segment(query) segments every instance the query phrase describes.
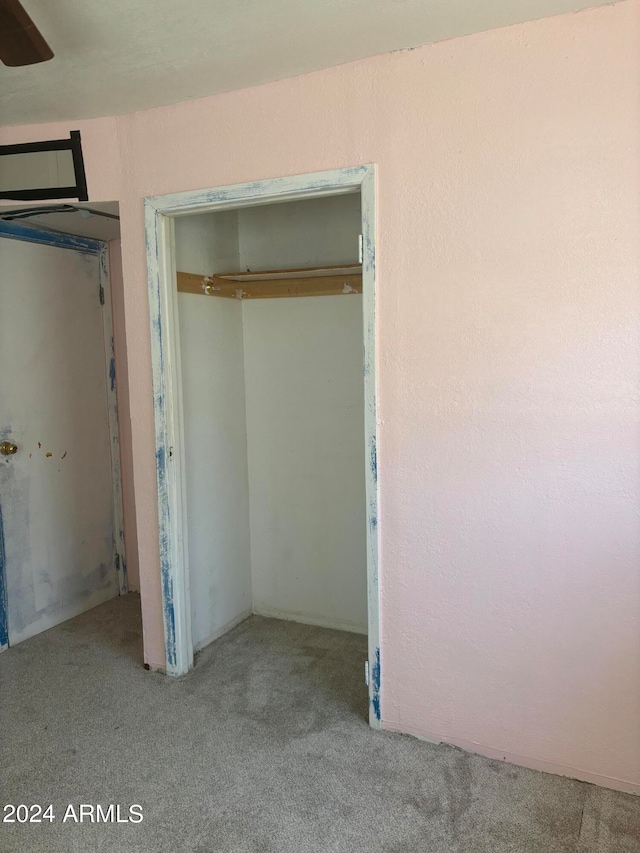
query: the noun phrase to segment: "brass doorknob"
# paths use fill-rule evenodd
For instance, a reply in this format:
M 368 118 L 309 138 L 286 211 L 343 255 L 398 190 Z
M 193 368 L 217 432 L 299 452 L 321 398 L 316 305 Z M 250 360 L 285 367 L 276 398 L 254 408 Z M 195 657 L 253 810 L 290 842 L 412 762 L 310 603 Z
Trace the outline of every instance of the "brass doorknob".
M 0 443 L 0 454 L 5 456 L 12 455 L 16 453 L 18 449 L 17 445 L 9 441 L 6 440 Z

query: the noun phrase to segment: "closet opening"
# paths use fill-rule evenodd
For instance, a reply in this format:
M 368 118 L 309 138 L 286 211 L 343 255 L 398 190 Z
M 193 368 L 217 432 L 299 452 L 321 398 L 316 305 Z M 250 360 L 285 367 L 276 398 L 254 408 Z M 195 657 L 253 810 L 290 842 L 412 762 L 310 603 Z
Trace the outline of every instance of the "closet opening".
M 192 666 L 194 655 L 252 616 L 242 629 L 259 641 L 322 646 L 359 658 L 349 696 L 366 713 L 369 687 L 369 721 L 380 724 L 380 663 L 377 604 L 377 464 L 375 439 L 373 169 L 362 166 L 354 181 L 353 169 L 332 174 L 337 184 L 305 189 L 302 178 L 208 191 L 205 201 L 190 194 L 148 200 L 149 268 L 154 363 L 161 556 L 168 674 L 182 674 Z M 298 191 L 292 193 L 286 182 L 298 181 Z M 330 671 L 326 685 L 336 688 Z M 362 182 L 370 181 L 368 198 Z
M 20 645 L 25 667 L 36 661 L 43 649 L 51 648 L 50 667 L 68 666 L 67 656 L 98 642 L 107 656 L 124 653 L 143 664 L 139 597 L 126 594 L 138 589 L 136 534 L 134 508 L 124 332 L 124 294 L 121 268 L 119 206 L 115 203 L 8 205 L 0 206 L 0 292 L 4 309 L 0 321 L 0 408 L 4 416 L 0 425 L 0 651 Z M 44 646 L 37 641 L 37 635 L 52 630 L 56 632 Z M 68 630 L 57 627 L 72 620 Z

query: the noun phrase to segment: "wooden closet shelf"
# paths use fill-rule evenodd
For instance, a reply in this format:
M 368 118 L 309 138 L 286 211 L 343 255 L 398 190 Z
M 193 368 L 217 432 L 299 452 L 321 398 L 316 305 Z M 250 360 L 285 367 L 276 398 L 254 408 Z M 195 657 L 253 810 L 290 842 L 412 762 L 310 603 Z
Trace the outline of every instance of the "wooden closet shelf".
M 273 298 L 305 296 L 338 295 L 357 293 L 362 293 L 362 266 L 359 264 L 295 269 L 218 273 L 207 277 L 190 273 L 177 272 L 178 292 L 240 299 Z

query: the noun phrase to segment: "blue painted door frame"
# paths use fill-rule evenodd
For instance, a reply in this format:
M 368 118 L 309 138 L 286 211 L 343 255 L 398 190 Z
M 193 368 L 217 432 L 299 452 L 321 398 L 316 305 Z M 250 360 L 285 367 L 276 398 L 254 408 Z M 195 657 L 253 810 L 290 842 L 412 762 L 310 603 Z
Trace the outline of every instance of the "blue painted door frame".
M 99 256 L 102 260 L 102 273 L 108 275 L 108 269 L 106 265 L 107 244 L 102 241 L 80 236 L 66 234 L 34 227 L 19 222 L 0 220 L 0 238 L 10 239 L 71 250 L 82 253 Z M 7 648 L 9 639 L 6 570 L 6 557 L 1 499 L 0 494 L 0 652 Z M 120 467 L 118 458 L 116 467 L 118 474 L 117 480 L 114 484 L 114 501 L 120 507 L 116 511 L 114 520 L 116 527 L 117 552 L 120 557 L 120 576 L 119 580 L 121 593 L 126 591 L 126 566 L 124 558 L 124 541 L 119 474 Z M 110 357 L 111 392 L 110 407 L 114 410 L 110 419 L 110 426 L 112 433 L 112 445 L 115 431 L 115 447 L 119 447 L 117 431 L 117 413 L 115 409 L 115 363 L 112 350 Z M 113 351 L 113 340 L 111 336 L 111 348 Z M 113 420 L 114 416 L 116 420 L 115 426 Z
M 357 191 L 361 192 L 363 245 L 363 306 L 366 469 L 368 618 L 370 724 L 377 729 L 382 725 L 381 653 L 380 644 L 378 542 L 378 496 L 376 346 L 376 174 L 373 163 L 329 171 L 145 198 L 145 216 L 153 378 L 159 527 L 160 571 L 165 641 L 165 665 L 167 674 L 177 676 L 186 673 L 193 664 L 188 575 L 184 549 L 186 538 L 183 515 L 183 467 L 181 381 L 177 368 L 176 288 L 172 253 L 174 217 L 286 200 L 292 200 Z

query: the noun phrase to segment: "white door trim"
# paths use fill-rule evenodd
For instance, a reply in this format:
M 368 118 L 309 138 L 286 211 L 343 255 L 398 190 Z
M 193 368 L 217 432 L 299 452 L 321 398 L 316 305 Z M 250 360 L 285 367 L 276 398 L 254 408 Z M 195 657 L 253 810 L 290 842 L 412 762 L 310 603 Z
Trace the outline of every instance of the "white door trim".
M 110 450 L 112 477 L 114 531 L 114 545 L 120 596 L 128 593 L 128 581 L 125 548 L 121 469 L 117 399 L 117 382 L 115 360 L 111 284 L 109 265 L 109 250 L 108 243 L 101 242 L 101 248 L 99 254 L 100 286 L 103 303 L 103 328 L 105 351 L 105 383 L 109 424 Z
M 375 166 L 371 164 L 325 172 L 145 198 L 145 214 L 151 334 L 159 523 L 160 562 L 167 675 L 185 674 L 193 666 L 186 526 L 183 420 L 174 236 L 174 217 L 196 213 L 204 213 L 246 206 L 340 194 L 360 190 L 362 204 L 363 261 L 363 315 L 367 528 L 368 632 L 370 670 L 369 687 L 369 719 L 372 726 L 381 727 L 380 630 L 379 614 L 377 433 L 376 336 L 376 211 Z
M 109 270 L 108 243 L 94 239 L 50 231 L 12 221 L 0 220 L 0 237 L 51 246 L 97 256 L 99 260 L 99 280 L 96 284 L 96 299 L 100 299 L 100 287 L 104 298 L 103 320 L 105 367 L 105 384 L 109 425 L 113 504 L 114 536 L 114 555 L 118 571 L 119 593 L 124 594 L 128 591 L 125 556 L 119 440 L 112 311 Z M 8 645 L 7 611 L 3 535 L 0 515 L 0 652 Z

